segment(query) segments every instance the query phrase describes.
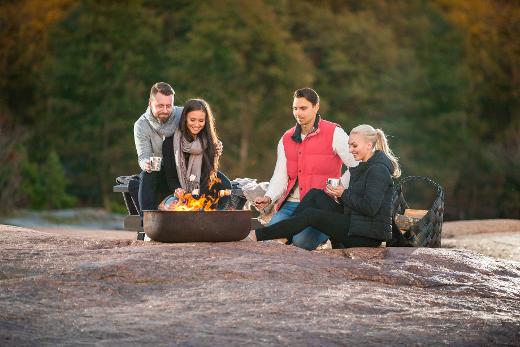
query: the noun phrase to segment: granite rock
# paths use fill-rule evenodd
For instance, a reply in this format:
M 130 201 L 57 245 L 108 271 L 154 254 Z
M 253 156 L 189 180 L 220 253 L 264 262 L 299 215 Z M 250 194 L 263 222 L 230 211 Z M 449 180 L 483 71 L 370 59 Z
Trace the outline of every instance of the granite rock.
M 0 345 L 141 345 L 150 343 L 154 345 L 219 346 L 252 344 L 257 345 L 341 346 L 346 345 L 520 345 L 520 262 L 491 258 L 468 250 L 411 248 L 391 248 L 307 251 L 273 242 L 258 242 L 161 244 L 153 242 L 80 238 L 49 234 L 0 224 Z

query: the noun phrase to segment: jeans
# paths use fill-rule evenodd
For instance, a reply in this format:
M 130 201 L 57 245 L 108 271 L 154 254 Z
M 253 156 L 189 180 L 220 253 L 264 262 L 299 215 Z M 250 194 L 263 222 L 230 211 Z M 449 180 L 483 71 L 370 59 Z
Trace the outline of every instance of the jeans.
M 321 244 L 328 240 L 328 236 L 324 234 L 318 230 L 312 227 L 308 227 L 303 230 L 292 237 L 292 243 L 294 246 L 308 250 L 314 250 Z M 275 214 L 272 218 L 268 225 L 274 224 L 291 217 L 296 209 L 299 205 L 299 202 L 294 202 L 286 201 L 281 207 Z

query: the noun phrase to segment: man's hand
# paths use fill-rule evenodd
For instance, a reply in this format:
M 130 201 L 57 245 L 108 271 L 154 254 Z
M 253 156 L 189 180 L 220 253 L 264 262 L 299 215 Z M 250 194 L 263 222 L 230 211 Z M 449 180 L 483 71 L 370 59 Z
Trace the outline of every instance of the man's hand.
M 259 197 L 255 198 L 254 202 L 255 206 L 259 211 L 262 210 L 267 206 L 273 202 L 269 196 L 262 196 L 264 197 Z
M 151 164 L 149 159 L 146 159 L 144 166 L 145 166 L 145 170 L 148 174 L 149 173 L 152 171 L 151 168 Z

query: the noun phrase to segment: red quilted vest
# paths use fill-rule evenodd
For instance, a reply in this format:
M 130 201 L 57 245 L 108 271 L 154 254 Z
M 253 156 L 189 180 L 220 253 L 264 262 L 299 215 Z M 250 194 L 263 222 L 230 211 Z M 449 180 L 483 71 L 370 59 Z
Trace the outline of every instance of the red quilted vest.
M 301 143 L 296 142 L 292 137 L 297 127 L 290 128 L 283 136 L 283 142 L 285 154 L 287 161 L 288 185 L 285 194 L 278 204 L 277 209 L 281 206 L 289 194 L 296 182 L 298 180 L 300 200 L 313 188 L 325 189 L 327 178 L 339 178 L 341 175 L 342 159 L 333 151 L 332 145 L 334 132 L 338 125 L 321 119 L 318 124 L 318 129 L 307 135 Z

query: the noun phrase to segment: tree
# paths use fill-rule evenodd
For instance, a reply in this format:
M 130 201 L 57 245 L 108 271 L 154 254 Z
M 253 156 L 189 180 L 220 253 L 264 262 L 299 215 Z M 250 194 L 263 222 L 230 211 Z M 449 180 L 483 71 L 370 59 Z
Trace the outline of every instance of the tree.
M 40 209 L 50 209 L 71 207 L 76 203 L 76 199 L 67 193 L 66 190 L 68 183 L 62 166 L 56 151 L 50 151 L 46 160 L 41 166 L 33 162 L 29 162 L 26 155 L 24 155 L 24 162 L 21 188 L 25 195 L 29 207 Z
M 0 213 L 5 213 L 24 203 L 24 199 L 21 187 L 21 176 L 23 164 L 27 159 L 24 149 L 33 135 L 31 127 L 37 124 L 42 114 L 45 102 L 40 92 L 42 87 L 43 61 L 47 53 L 48 29 L 62 18 L 65 12 L 70 8 L 72 1 L 68 0 L 51 0 L 43 2 L 36 0 L 1 2 L 0 7 L 0 161 Z
M 72 0 L 50 0 L 46 1 L 32 0 L 6 2 L 0 5 L 0 56 L 0 118 L 5 124 L 28 127 L 36 123 L 41 115 L 41 106 L 42 100 L 40 90 L 42 86 L 42 79 L 44 58 L 48 52 L 48 39 L 49 28 L 62 19 L 72 6 Z
M 242 176 L 252 172 L 259 177 L 268 178 L 274 166 L 276 145 L 284 129 L 294 124 L 291 111 L 292 93 L 295 89 L 310 84 L 312 80 L 312 70 L 299 45 L 292 42 L 289 34 L 279 24 L 280 20 L 271 6 L 262 1 L 250 2 L 215 0 L 201 3 L 193 12 L 189 28 L 183 28 L 187 35 L 173 42 L 170 74 L 184 97 L 202 95 L 212 105 L 217 116 L 217 126 L 224 143 L 223 166 L 231 177 Z
M 401 159 L 405 175 L 424 175 L 439 181 L 448 191 L 452 191 L 458 176 L 459 161 L 464 154 L 466 146 L 464 123 L 466 116 L 464 105 L 467 95 L 467 71 L 463 64 L 462 39 L 455 29 L 433 8 L 423 1 L 403 1 L 327 2 L 328 6 L 317 6 L 311 1 L 291 7 L 290 15 L 293 37 L 301 42 L 307 55 L 311 57 L 316 69 L 316 87 L 324 100 L 324 111 L 348 130 L 358 124 L 367 123 L 383 129 L 389 135 L 392 146 Z M 456 145 L 462 151 L 452 151 Z
M 520 42 L 516 38 L 519 32 L 518 27 L 520 20 L 520 7 L 517 2 L 497 0 L 455 1 L 435 0 L 433 2 L 453 25 L 457 27 L 463 36 L 464 59 L 471 72 L 470 87 L 468 101 L 465 105 L 468 116 L 467 126 L 472 136 L 469 152 L 460 163 L 461 171 L 460 179 L 456 183 L 456 199 L 460 205 L 467 205 L 459 213 L 459 218 L 478 216 L 482 218 L 505 217 L 519 218 L 520 180 L 518 161 L 520 150 L 520 55 Z
M 22 200 L 22 195 L 20 191 L 22 167 L 25 158 L 22 147 L 18 142 L 23 138 L 23 134 L 20 130 L 5 126 L 0 123 L 0 161 L 3 165 L 0 165 L 0 214 L 4 214 L 17 207 Z
M 111 187 L 115 177 L 137 169 L 133 139 L 133 123 L 146 108 L 148 89 L 152 82 L 164 78 L 162 71 L 165 65 L 161 35 L 161 21 L 138 0 L 123 3 L 85 0 L 72 11 L 53 32 L 51 42 L 52 54 L 47 61 L 45 78 L 47 103 L 46 117 L 39 125 L 39 134 L 44 143 L 40 145 L 44 148 L 53 145 L 65 162 L 65 170 L 73 185 L 73 194 L 86 203 L 110 205 Z

